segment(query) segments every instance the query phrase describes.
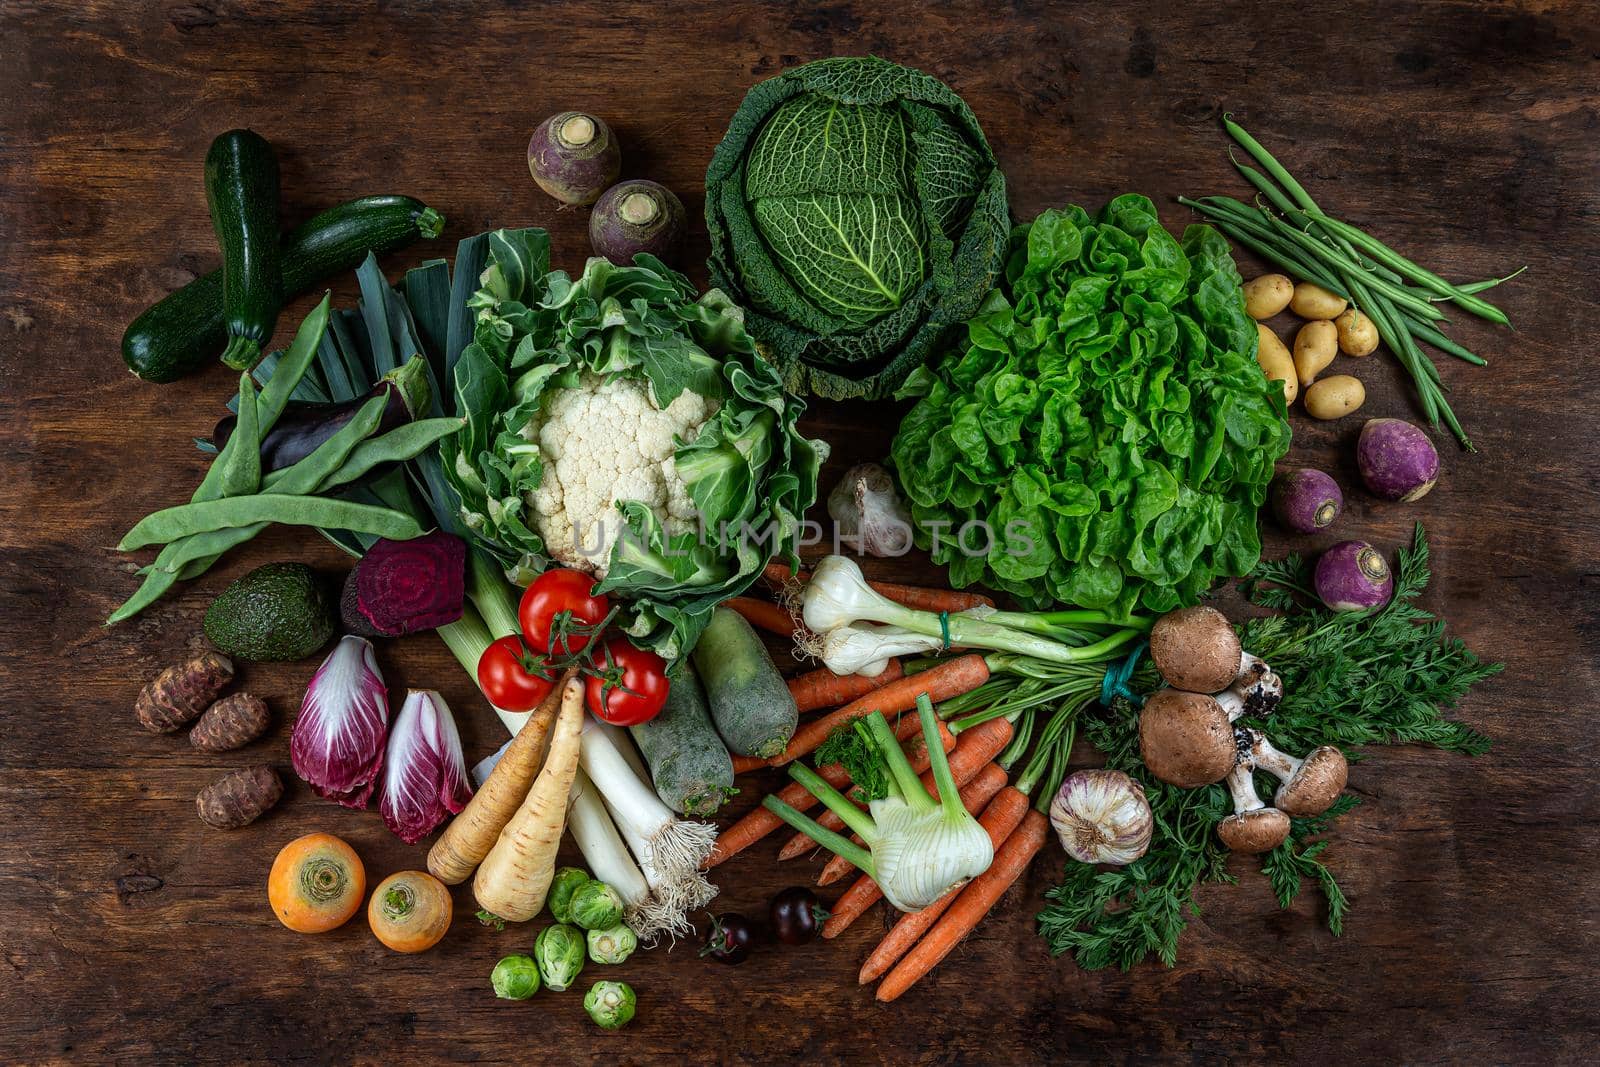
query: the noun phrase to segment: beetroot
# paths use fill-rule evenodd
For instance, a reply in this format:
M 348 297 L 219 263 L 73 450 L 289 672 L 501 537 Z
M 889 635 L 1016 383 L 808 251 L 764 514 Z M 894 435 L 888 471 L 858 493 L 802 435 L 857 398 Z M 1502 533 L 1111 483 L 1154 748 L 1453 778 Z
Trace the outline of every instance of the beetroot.
M 589 226 L 591 244 L 595 253 L 617 264 L 630 264 L 636 254 L 647 253 L 671 261 L 681 242 L 685 228 L 685 210 L 679 198 L 665 187 L 653 181 L 629 180 L 614 186 L 605 192 L 593 208 Z
M 1327 607 L 1334 611 L 1361 611 L 1387 603 L 1392 591 L 1393 581 L 1388 564 L 1382 555 L 1369 544 L 1359 541 L 1345 541 L 1327 550 L 1317 562 L 1314 573 L 1315 592 Z
M 547 193 L 565 204 L 590 205 L 616 180 L 620 170 L 620 151 L 614 134 L 602 120 L 585 113 L 570 111 L 551 116 L 541 123 L 530 139 L 527 155 L 530 172 L 536 183 Z
M 463 614 L 466 544 L 459 538 L 439 530 L 408 541 L 378 540 L 347 578 L 341 600 L 341 614 L 347 630 L 362 636 L 397 636 L 432 629 L 459 619 Z
M 1364 482 L 1374 494 L 1386 500 L 1408 502 L 1420 499 L 1434 487 L 1440 470 L 1439 455 L 1426 434 L 1417 427 L 1399 419 L 1381 418 L 1367 421 L 1362 430 L 1357 445 L 1357 464 Z
M 1280 475 L 1273 484 L 1271 496 L 1273 510 L 1280 523 L 1288 530 L 1300 533 L 1313 533 L 1330 525 L 1342 511 L 1342 495 L 1337 484 L 1328 474 L 1312 469 L 1296 469 Z

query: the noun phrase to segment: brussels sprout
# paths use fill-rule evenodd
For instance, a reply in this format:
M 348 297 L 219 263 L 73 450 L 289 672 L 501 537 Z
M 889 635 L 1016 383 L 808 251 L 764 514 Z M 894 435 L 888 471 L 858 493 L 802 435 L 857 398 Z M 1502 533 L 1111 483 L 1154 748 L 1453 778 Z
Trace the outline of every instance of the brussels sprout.
M 570 905 L 571 921 L 586 930 L 602 930 L 615 926 L 622 921 L 624 910 L 624 901 L 613 888 L 602 882 L 590 880 L 578 888 L 571 898 Z
M 589 959 L 598 964 L 621 964 L 636 950 L 638 942 L 634 931 L 624 924 L 619 924 L 610 928 L 590 930 L 586 936 Z
M 534 950 L 538 970 L 548 988 L 557 992 L 567 990 L 576 979 L 584 964 L 585 948 L 583 934 L 575 927 L 564 924 L 555 924 L 544 929 L 537 937 Z
M 602 980 L 595 983 L 584 998 L 584 1006 L 591 1019 L 599 1026 L 606 1029 L 618 1029 L 627 1024 L 635 1016 L 636 996 L 630 986 L 622 982 Z
M 525 955 L 510 955 L 499 960 L 491 973 L 491 984 L 498 999 L 524 1000 L 533 996 L 540 988 L 540 970 L 533 959 Z
M 590 880 L 589 875 L 581 869 L 573 867 L 562 867 L 555 872 L 547 898 L 552 916 L 560 923 L 571 923 L 570 901 L 578 889 Z

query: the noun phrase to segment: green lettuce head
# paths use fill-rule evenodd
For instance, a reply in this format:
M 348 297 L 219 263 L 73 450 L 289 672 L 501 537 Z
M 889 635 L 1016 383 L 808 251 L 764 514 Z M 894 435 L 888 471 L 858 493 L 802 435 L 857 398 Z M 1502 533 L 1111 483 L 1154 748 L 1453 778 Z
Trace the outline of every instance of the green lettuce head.
M 587 570 L 620 611 L 617 622 L 634 642 L 674 662 L 689 651 L 718 603 L 745 590 L 775 555 L 791 557 L 801 518 L 815 498 L 825 444 L 802 437 L 796 426 L 804 404 L 785 394 L 779 372 L 757 353 L 739 308 L 717 289 L 698 296 L 687 279 L 648 254 L 625 266 L 592 257 L 577 278 L 549 269 L 549 237 L 542 229 L 491 232 L 477 291 L 466 301 L 472 334 L 453 369 L 456 407 L 467 425 L 440 445 L 445 477 L 459 498 L 461 524 L 522 586 L 551 565 Z
M 829 59 L 800 66 L 751 89 L 713 156 L 707 176 L 706 218 L 713 251 L 708 265 L 714 282 L 748 308 L 748 330 L 783 370 L 789 390 L 837 399 L 885 397 L 928 357 L 948 331 L 974 313 L 1003 266 L 1009 223 L 1004 179 L 971 109 L 941 81 L 920 71 L 870 57 Z
M 1261 555 L 1257 514 L 1290 436 L 1280 385 L 1267 381 L 1256 361 L 1257 327 L 1245 312 L 1240 279 L 1226 241 L 1212 226 L 1190 226 L 1178 240 L 1162 228 L 1151 200 L 1131 193 L 1114 199 L 1096 217 L 1075 206 L 1046 212 L 1013 232 L 1005 279 L 967 326 L 965 339 L 909 378 L 898 395 L 918 398 L 891 446 L 891 460 L 911 508 L 918 545 L 930 548 L 957 588 L 976 583 L 1011 594 L 1029 608 L 1064 603 L 1116 613 L 1160 613 L 1197 601 L 1218 578 L 1249 574 Z

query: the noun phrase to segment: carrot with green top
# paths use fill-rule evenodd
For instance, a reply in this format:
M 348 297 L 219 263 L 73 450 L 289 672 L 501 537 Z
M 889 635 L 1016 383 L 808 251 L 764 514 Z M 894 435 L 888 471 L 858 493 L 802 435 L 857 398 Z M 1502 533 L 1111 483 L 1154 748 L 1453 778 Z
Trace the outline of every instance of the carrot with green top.
M 882 712 L 887 718 L 917 707 L 917 698 L 925 693 L 934 704 L 960 695 L 978 687 L 988 680 L 990 671 L 982 655 L 964 655 L 943 662 L 923 672 L 899 679 L 832 712 L 801 725 L 796 731 L 784 751 L 772 759 L 773 766 L 784 765 L 815 750 L 840 726 L 876 711 Z
M 888 668 L 876 676 L 838 675 L 825 666 L 791 678 L 786 682 L 798 709 L 801 714 L 825 708 L 836 708 L 865 696 L 903 677 L 903 670 L 898 659 L 890 659 Z

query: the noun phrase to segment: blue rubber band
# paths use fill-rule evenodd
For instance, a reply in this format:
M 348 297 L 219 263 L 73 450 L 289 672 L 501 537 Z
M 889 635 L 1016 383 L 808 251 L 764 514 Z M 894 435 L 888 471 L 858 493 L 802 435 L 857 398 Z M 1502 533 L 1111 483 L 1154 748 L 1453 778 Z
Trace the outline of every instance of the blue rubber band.
M 1108 667 L 1102 682 L 1100 697 L 1100 703 L 1109 708 L 1116 697 L 1122 697 L 1136 706 L 1142 706 L 1143 699 L 1130 688 L 1128 684 L 1140 658 L 1148 647 L 1148 641 L 1141 641 L 1125 659 Z
M 940 611 L 939 618 L 941 629 L 943 646 L 942 651 L 948 651 L 951 646 L 949 615 L 949 611 Z

